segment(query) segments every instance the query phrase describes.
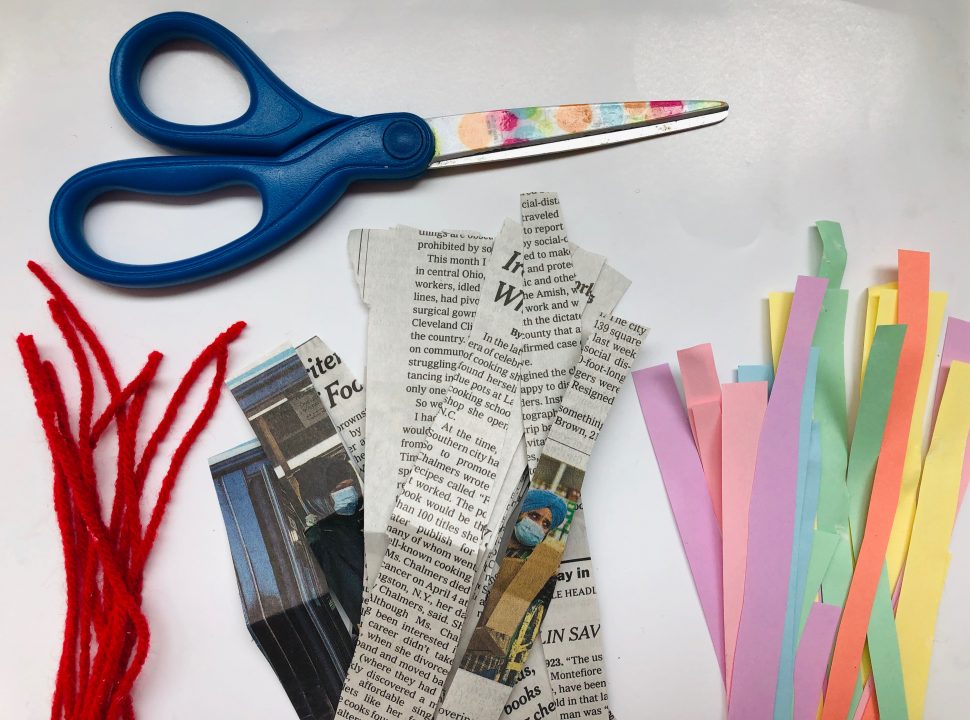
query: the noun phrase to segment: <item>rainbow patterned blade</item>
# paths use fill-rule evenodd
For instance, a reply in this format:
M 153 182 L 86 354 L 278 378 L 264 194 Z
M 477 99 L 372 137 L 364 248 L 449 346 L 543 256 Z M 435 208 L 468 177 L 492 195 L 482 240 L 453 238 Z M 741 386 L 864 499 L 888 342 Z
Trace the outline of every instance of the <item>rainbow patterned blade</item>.
M 721 101 L 695 100 L 674 100 L 569 105 L 505 109 L 426 119 L 436 137 L 436 156 L 430 168 L 451 167 L 475 163 L 520 159 L 541 155 L 586 149 L 683 131 L 717 123 L 728 115 L 728 104 Z

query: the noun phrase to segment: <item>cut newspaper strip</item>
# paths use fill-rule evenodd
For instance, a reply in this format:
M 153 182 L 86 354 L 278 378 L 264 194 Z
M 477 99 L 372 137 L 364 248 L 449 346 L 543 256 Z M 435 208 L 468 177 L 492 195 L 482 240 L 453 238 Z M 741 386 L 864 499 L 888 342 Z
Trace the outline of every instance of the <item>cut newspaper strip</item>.
M 531 459 L 533 466 L 550 427 L 580 353 L 579 337 L 587 338 L 600 311 L 610 312 L 629 285 L 629 281 L 606 264 L 603 256 L 585 252 L 565 239 L 564 225 L 559 218 L 559 203 L 556 194 L 530 193 L 520 197 L 523 225 L 523 282 L 526 292 L 520 335 L 523 341 L 523 411 L 527 436 L 536 452 Z M 489 527 L 505 528 L 503 545 L 493 544 L 487 549 L 487 560 L 469 608 L 456 658 L 463 657 L 484 607 L 488 592 L 499 568 L 498 558 L 504 550 L 515 524 L 513 515 L 526 488 L 521 485 L 521 492 L 513 496 L 501 516 L 494 514 Z M 555 706 L 546 670 L 540 661 L 534 675 L 546 707 Z M 583 536 L 575 541 L 585 546 L 585 524 L 580 522 L 577 529 Z M 594 600 L 592 612 L 597 613 Z
M 522 218 L 526 245 L 525 284 L 530 296 L 524 308 L 523 335 L 535 337 L 540 367 L 527 367 L 523 374 L 523 412 L 528 424 L 530 411 L 542 421 L 532 439 L 537 451 L 545 440 L 555 414 L 559 409 L 566 383 L 553 383 L 553 375 L 564 377 L 571 373 L 581 351 L 576 333 L 587 339 L 595 319 L 588 312 L 583 315 L 581 328 L 575 321 L 576 294 L 592 293 L 592 287 L 578 279 L 589 273 L 583 268 L 567 264 L 560 245 L 564 229 L 560 217 L 558 197 L 545 193 L 531 193 L 521 197 Z M 588 659 L 603 655 L 599 633 L 599 614 L 595 597 L 587 597 L 582 608 L 568 607 L 572 618 L 584 617 L 584 624 L 597 627 L 592 638 L 580 639 L 576 633 L 564 638 L 552 635 L 562 656 L 552 658 L 547 668 L 540 640 L 536 639 L 521 678 L 513 689 L 505 706 L 503 716 L 529 718 L 551 714 L 557 706 L 556 691 L 569 692 L 558 680 L 563 676 L 562 658 Z M 576 510 L 571 523 L 571 537 L 563 563 L 590 561 L 581 504 Z M 579 573 L 561 573 L 555 597 L 573 597 L 593 590 L 592 580 L 580 580 Z M 553 603 L 547 612 L 549 618 L 564 609 L 559 603 Z M 578 642 L 583 648 L 569 649 Z M 571 587 L 574 578 L 580 587 Z M 534 358 L 524 352 L 527 361 Z M 599 695 L 589 694 L 598 701 Z
M 395 500 L 410 466 L 424 447 L 424 437 L 457 370 L 462 355 L 461 345 L 470 332 L 482 289 L 483 271 L 493 245 L 493 239 L 473 233 L 434 232 L 405 228 L 389 230 L 358 230 L 350 233 L 349 252 L 364 303 L 369 306 L 367 342 L 367 420 L 369 489 L 365 501 L 365 545 L 368 562 L 368 587 L 373 583 L 387 546 L 386 529 Z
M 539 631 L 554 591 L 573 515 L 580 500 L 580 493 L 590 452 L 637 353 L 646 329 L 616 317 L 598 319 L 547 440 L 530 487 L 518 511 L 514 532 L 470 644 L 456 676 L 442 704 L 441 717 L 465 720 L 496 720 L 509 699 L 509 688 L 519 680 L 531 647 Z M 558 701 L 561 711 L 570 713 L 581 704 L 590 716 L 608 717 L 602 654 L 583 656 L 584 669 L 566 681 L 593 672 L 596 687 L 587 692 L 583 683 L 575 684 Z M 598 622 L 590 624 L 588 614 L 577 618 L 564 611 L 554 632 L 575 632 L 579 638 L 596 638 Z
M 534 473 L 544 443 L 569 381 L 569 373 L 580 353 L 581 316 L 586 304 L 581 292 L 565 232 L 558 197 L 552 193 L 528 193 L 520 198 L 523 240 L 523 277 L 526 299 L 520 333 L 523 355 L 522 404 L 529 467 Z
M 481 295 L 470 336 L 460 350 L 457 371 L 396 501 L 387 530 L 389 542 L 366 606 L 361 634 L 336 715 L 344 720 L 367 718 L 432 718 L 451 665 L 483 548 L 485 522 L 491 512 L 502 476 L 501 465 L 519 443 L 519 435 L 510 431 L 518 410 L 520 351 L 512 334 L 522 305 L 519 277 L 510 270 L 510 257 L 521 250 L 521 236 L 514 224 L 507 224 L 500 233 L 482 279 Z

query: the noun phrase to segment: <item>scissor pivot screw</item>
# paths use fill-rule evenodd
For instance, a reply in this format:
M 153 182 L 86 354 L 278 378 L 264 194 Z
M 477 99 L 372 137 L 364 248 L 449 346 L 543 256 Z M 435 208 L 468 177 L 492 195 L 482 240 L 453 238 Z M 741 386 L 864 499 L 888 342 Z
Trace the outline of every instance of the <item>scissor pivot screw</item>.
M 405 160 L 414 156 L 421 151 L 424 144 L 424 134 L 417 124 L 408 120 L 396 120 L 389 125 L 383 134 L 383 145 L 388 154 L 399 160 Z

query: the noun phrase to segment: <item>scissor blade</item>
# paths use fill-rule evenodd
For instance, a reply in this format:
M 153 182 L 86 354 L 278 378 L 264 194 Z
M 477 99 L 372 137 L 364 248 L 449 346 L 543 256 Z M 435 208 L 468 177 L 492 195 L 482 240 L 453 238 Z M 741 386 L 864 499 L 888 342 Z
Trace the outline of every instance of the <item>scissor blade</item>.
M 436 139 L 436 155 L 429 168 L 445 168 L 477 163 L 529 158 L 534 156 L 580 150 L 678 132 L 718 123 L 728 115 L 728 104 L 722 101 L 685 100 L 681 101 L 650 101 L 514 108 L 432 118 L 427 119 Z

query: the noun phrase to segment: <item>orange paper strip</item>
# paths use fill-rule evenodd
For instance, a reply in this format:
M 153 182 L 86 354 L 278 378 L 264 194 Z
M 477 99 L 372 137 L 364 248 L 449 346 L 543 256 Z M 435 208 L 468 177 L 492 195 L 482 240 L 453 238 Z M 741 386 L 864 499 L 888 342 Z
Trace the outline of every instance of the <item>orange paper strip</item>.
M 851 707 L 874 597 L 885 560 L 889 537 L 895 515 L 922 362 L 927 323 L 929 288 L 929 253 L 900 250 L 899 255 L 899 322 L 907 326 L 872 490 L 863 539 L 836 640 L 821 720 L 845 720 Z

